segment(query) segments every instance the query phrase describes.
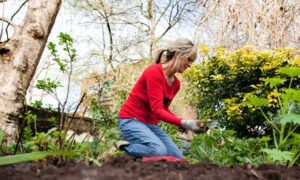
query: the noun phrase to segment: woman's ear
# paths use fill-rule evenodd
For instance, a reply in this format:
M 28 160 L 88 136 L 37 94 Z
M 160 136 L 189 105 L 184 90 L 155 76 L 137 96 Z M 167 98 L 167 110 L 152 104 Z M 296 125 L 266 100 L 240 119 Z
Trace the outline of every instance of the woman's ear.
M 178 57 L 179 53 L 180 52 L 175 51 L 175 53 L 173 57 L 175 59 Z

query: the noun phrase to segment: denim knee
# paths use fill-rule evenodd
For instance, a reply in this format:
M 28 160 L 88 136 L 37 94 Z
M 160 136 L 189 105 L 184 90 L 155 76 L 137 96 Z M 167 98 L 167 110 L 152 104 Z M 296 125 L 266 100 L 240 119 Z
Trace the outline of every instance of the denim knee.
M 151 156 L 166 156 L 168 152 L 167 153 L 167 149 L 164 145 L 164 144 L 153 143 L 149 143 L 149 149 Z

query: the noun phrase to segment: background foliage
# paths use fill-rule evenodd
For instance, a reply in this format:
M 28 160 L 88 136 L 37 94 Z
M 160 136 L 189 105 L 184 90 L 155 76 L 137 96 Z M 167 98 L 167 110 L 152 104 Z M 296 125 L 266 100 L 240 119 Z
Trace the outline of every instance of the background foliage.
M 255 107 L 247 107 L 240 105 L 248 96 L 257 95 L 267 97 L 268 101 L 268 105 L 262 108 L 272 115 L 279 109 L 278 100 L 276 96 L 276 92 L 266 85 L 260 83 L 261 78 L 273 77 L 278 74 L 277 69 L 284 66 L 293 67 L 300 65 L 299 49 L 280 48 L 275 50 L 256 50 L 250 46 L 246 46 L 233 51 L 228 51 L 220 46 L 216 47 L 212 53 L 206 45 L 200 45 L 199 49 L 202 54 L 206 55 L 204 59 L 194 66 L 184 74 L 189 83 L 189 88 L 187 93 L 189 102 L 196 107 L 198 116 L 204 119 L 216 119 L 226 128 L 235 130 L 238 137 L 254 137 L 263 135 L 265 133 L 269 134 L 270 130 L 269 125 L 265 123 L 265 120 L 259 109 Z M 295 77 L 292 86 L 299 88 L 299 78 Z M 282 84 L 281 87 L 287 87 L 289 84 Z

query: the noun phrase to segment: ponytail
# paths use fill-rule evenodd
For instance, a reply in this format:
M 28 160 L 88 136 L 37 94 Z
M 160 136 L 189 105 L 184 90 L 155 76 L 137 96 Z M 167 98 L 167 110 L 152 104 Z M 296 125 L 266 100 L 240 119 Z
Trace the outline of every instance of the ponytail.
M 175 51 L 171 51 L 163 49 L 159 49 L 161 50 L 158 50 L 156 55 L 154 59 L 156 64 L 162 63 L 161 62 L 162 56 L 165 51 L 167 51 L 166 55 L 166 59 L 164 63 L 165 63 L 171 60 L 175 54 Z
M 161 63 L 161 59 L 162 55 L 166 50 L 165 49 L 161 49 L 157 51 L 155 57 L 154 58 L 155 64 L 157 64 Z

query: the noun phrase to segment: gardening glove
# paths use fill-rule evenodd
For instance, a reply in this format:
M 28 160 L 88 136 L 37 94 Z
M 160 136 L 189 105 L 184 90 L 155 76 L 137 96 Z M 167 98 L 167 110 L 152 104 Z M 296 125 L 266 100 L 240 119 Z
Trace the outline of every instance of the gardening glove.
M 182 127 L 187 130 L 190 130 L 196 133 L 202 133 L 206 132 L 208 128 L 207 127 L 202 121 L 198 120 L 182 120 L 181 123 L 181 127 Z

